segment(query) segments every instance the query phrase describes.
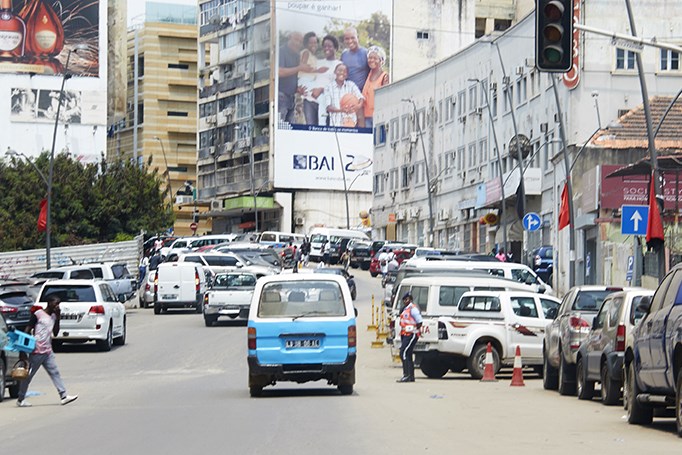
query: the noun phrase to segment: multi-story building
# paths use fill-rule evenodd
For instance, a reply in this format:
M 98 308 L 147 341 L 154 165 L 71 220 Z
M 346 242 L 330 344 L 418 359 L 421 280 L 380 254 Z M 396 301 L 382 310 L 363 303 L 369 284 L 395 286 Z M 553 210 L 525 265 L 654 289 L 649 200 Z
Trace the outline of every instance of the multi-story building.
M 108 142 L 108 152 L 110 156 L 131 158 L 141 163 L 151 161 L 151 168 L 156 167 L 164 180 L 169 207 L 173 207 L 176 221 L 173 227 L 176 235 L 190 235 L 194 232 L 189 228 L 195 220 L 194 212 L 199 212 L 198 202 L 191 191 L 196 182 L 197 80 L 197 44 L 196 7 L 182 5 L 147 2 L 143 22 L 134 25 L 128 30 L 126 108 L 125 117 L 114 124 Z M 206 223 L 197 217 L 199 233 L 210 230 Z
M 601 129 L 601 141 L 611 136 L 607 126 L 640 105 L 642 100 L 633 51 L 612 45 L 606 37 L 580 32 L 574 70 L 563 77 L 536 71 L 534 63 L 534 16 L 533 12 L 505 32 L 486 36 L 445 60 L 421 72 L 378 91 L 375 111 L 374 196 L 372 211 L 374 235 L 464 251 L 490 252 L 496 246 L 509 248 L 517 260 L 534 247 L 549 243 L 561 249 L 554 287 L 564 291 L 568 278 L 568 229 L 557 232 L 558 208 L 565 175 L 558 120 L 564 119 L 569 163 L 573 168 L 576 246 L 576 283 L 608 282 L 612 276 L 626 277 L 624 271 L 613 272 L 606 267 L 627 267 L 626 261 L 611 260 L 600 245 L 604 233 L 595 221 L 601 215 L 597 200 L 600 173 L 594 169 L 603 163 L 628 164 L 633 155 L 617 151 L 578 153 L 596 130 Z M 641 54 L 651 95 L 676 95 L 680 82 L 679 54 L 647 46 Z M 626 10 L 612 8 L 613 2 L 576 3 L 584 24 L 626 34 Z M 641 30 L 671 31 L 677 28 L 679 20 L 661 8 L 650 10 L 642 0 L 634 3 Z M 520 177 L 515 144 L 518 138 L 524 155 L 525 212 L 537 212 L 542 220 L 536 232 L 525 231 L 516 211 Z M 496 225 L 482 224 L 482 216 L 494 212 L 501 220 Z M 558 113 L 552 84 L 556 83 L 562 113 Z M 597 140 L 587 148 L 600 148 Z M 624 243 L 622 237 L 610 241 Z
M 369 171 L 364 165 L 372 162 L 371 128 L 354 135 L 352 131 L 335 129 L 319 131 L 301 125 L 302 112 L 293 126 L 277 121 L 279 66 L 274 64 L 290 32 L 316 32 L 319 43 L 318 62 L 322 59 L 322 39 L 328 32 L 339 40 L 336 59 L 344 49 L 343 34 L 349 24 L 359 29 L 360 46 L 378 43 L 387 48 L 391 79 L 398 80 L 448 56 L 488 30 L 507 28 L 527 1 L 501 0 L 434 1 L 424 0 L 405 2 L 378 0 L 327 5 L 323 2 L 274 2 L 246 0 L 199 0 L 199 102 L 198 175 L 199 199 L 211 208 L 201 216 L 211 218 L 213 232 L 236 232 L 269 229 L 306 231 L 314 225 L 356 227 L 362 223 L 358 213 L 369 210 L 372 198 Z M 304 166 L 308 172 L 320 166 L 326 174 L 318 177 L 302 172 Z

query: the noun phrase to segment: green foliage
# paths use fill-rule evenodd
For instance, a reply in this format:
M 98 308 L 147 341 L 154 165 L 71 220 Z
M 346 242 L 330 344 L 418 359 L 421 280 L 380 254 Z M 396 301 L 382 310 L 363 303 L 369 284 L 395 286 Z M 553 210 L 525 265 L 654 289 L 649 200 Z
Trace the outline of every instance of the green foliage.
M 376 12 L 371 15 L 369 19 L 361 21 L 358 23 L 353 23 L 339 19 L 332 19 L 329 25 L 325 27 L 325 32 L 338 38 L 342 52 L 344 48 L 343 39 L 343 33 L 346 28 L 353 27 L 358 31 L 358 39 L 361 46 L 366 47 L 373 45 L 377 45 L 383 48 L 387 56 L 387 60 L 383 66 L 388 69 L 390 56 L 390 22 L 388 17 L 382 12 Z
M 52 234 L 52 246 L 60 246 L 126 240 L 131 239 L 141 231 L 160 232 L 173 224 L 174 218 L 165 201 L 161 188 L 164 184 L 156 169 L 150 169 L 149 162 L 140 167 L 128 161 L 108 161 L 103 158 L 100 164 L 82 164 L 68 154 L 59 154 L 54 157 L 53 191 L 51 216 Z M 0 185 L 4 190 L 0 196 L 0 251 L 43 248 L 45 244 L 45 233 L 37 230 L 40 200 L 47 197 L 46 184 L 34 167 L 23 158 L 12 158 L 0 163 Z M 33 163 L 47 179 L 49 171 L 49 154 L 45 151 Z

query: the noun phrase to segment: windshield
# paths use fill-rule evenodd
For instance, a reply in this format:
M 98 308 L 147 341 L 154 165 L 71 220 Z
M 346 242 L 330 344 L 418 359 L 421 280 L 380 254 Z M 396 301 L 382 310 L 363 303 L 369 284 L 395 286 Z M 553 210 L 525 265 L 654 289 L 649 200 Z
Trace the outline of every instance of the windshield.
M 251 274 L 234 274 L 218 274 L 215 278 L 213 286 L 213 289 L 254 289 L 257 279 L 255 275 Z
M 327 241 L 327 236 L 322 234 L 318 234 L 311 237 L 311 243 L 322 243 L 326 241 Z
M 258 311 L 258 316 L 262 318 L 284 318 L 346 316 L 346 311 L 342 291 L 337 282 L 322 280 L 307 280 L 303 281 L 271 282 L 265 285 L 261 294 Z
M 96 300 L 95 292 L 93 286 L 87 285 L 66 285 L 60 286 L 50 285 L 46 285 L 43 290 L 40 299 L 41 302 L 46 302 L 48 296 L 55 294 L 63 302 L 95 302 Z
M 573 305 L 573 310 L 591 311 L 598 312 L 605 298 L 614 291 L 604 290 L 594 290 L 592 291 L 580 291 Z

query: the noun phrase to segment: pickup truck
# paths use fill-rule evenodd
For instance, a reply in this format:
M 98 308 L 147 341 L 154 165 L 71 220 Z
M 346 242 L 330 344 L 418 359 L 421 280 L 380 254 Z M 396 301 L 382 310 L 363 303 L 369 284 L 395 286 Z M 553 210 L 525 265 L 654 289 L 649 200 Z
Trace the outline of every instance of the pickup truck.
M 503 365 L 513 365 L 516 346 L 520 347 L 524 364 L 536 366 L 539 370 L 542 360 L 542 345 L 545 327 L 550 321 L 547 316 L 551 309 L 557 309 L 561 301 L 553 297 L 521 291 L 473 291 L 462 294 L 454 315 L 435 318 L 424 318 L 420 336 L 414 351 L 418 357 L 421 371 L 429 378 L 440 378 L 450 370 L 460 372 L 466 368 L 473 378 L 480 379 L 484 371 L 487 343 L 491 343 L 495 373 Z
M 624 363 L 624 404 L 626 408 L 628 422 L 632 424 L 651 424 L 655 408 L 675 408 L 677 435 L 682 437 L 682 265 L 678 265 L 669 272 L 659 286 L 651 299 L 644 297 L 636 309 L 645 313 L 641 321 L 633 328 L 631 341 L 626 348 Z
M 221 317 L 228 317 L 233 320 L 238 318 L 245 321 L 248 320 L 250 304 L 256 284 L 258 278 L 255 273 L 237 271 L 217 274 L 209 291 L 205 294 L 203 304 L 203 312 L 205 324 L 209 328 Z
M 117 297 L 123 295 L 126 301 L 132 298 L 137 288 L 137 278 L 130 273 L 125 262 L 107 262 L 105 263 L 96 263 L 86 264 L 94 274 L 95 278 L 105 280 L 111 287 Z

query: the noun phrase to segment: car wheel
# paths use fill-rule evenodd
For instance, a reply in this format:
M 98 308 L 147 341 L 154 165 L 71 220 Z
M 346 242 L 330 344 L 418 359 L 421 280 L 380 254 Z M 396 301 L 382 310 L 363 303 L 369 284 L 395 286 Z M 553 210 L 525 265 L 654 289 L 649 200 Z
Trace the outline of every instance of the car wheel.
M 576 372 L 577 395 L 579 400 L 592 400 L 594 393 L 594 381 L 588 381 L 583 358 L 580 358 L 577 363 Z
M 620 398 L 620 385 L 619 381 L 613 380 L 609 374 L 607 365 L 605 362 L 601 368 L 601 395 L 602 403 L 606 405 L 617 405 Z
M 473 379 L 481 379 L 484 375 L 486 352 L 487 354 L 487 344 L 477 344 L 473 349 L 471 354 L 467 360 L 467 368 Z M 499 355 L 495 347 L 492 347 L 493 365 L 493 369 L 494 373 L 497 373 L 500 367 Z
M 197 314 L 201 314 L 203 309 L 202 301 L 203 303 L 203 297 L 196 305 L 195 310 Z
M 625 386 L 627 389 L 627 417 L 628 423 L 633 424 L 647 425 L 652 423 L 653 419 L 653 408 L 645 406 L 637 400 L 637 397 L 640 392 L 635 378 L 634 361 L 632 361 L 627 368 L 625 378 Z
M 449 365 L 439 361 L 434 358 L 425 358 L 421 360 L 420 369 L 424 375 L 432 379 L 439 379 L 443 377 L 449 370 Z
M 575 387 L 575 377 L 571 375 L 570 366 L 566 362 L 562 353 L 560 351 L 560 360 L 558 378 L 559 381 L 558 388 L 560 395 L 569 396 L 575 395 L 576 392 Z
M 2 402 L 4 398 L 6 383 L 6 368 L 3 359 L 0 359 L 0 402 Z
M 343 395 L 350 395 L 353 393 L 353 389 L 354 385 L 352 384 L 339 384 L 338 387 L 339 392 Z
M 161 313 L 161 305 L 159 303 L 155 302 L 154 305 L 154 314 L 157 315 Z
M 125 317 L 124 316 L 122 329 L 122 333 L 120 336 L 113 339 L 113 344 L 119 346 L 125 345 L 126 341 L 127 327 L 127 318 Z
M 676 427 L 678 436 L 682 438 L 682 372 L 678 372 L 677 383 L 677 390 L 675 403 Z
M 111 321 L 110 321 L 106 337 L 104 340 L 97 340 L 97 344 L 100 350 L 104 352 L 110 351 L 113 344 L 112 326 Z
M 261 397 L 262 395 L 263 387 L 261 386 L 250 386 L 249 388 L 250 396 L 253 397 Z
M 556 390 L 558 387 L 558 381 L 557 370 L 549 364 L 549 361 L 546 353 L 543 349 L 543 370 L 542 374 L 543 382 L 543 388 L 546 390 Z
M 205 326 L 208 327 L 212 327 L 217 320 L 218 319 L 214 317 L 204 316 Z

